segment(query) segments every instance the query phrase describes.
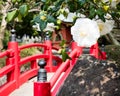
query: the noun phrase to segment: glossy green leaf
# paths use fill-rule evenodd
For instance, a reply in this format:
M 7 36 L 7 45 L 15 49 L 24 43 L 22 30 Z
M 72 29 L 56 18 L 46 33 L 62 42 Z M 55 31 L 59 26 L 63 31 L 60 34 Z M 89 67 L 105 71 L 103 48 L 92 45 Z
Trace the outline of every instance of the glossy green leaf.
M 95 17 L 96 13 L 94 8 L 91 8 L 89 18 L 92 19 Z
M 12 3 L 16 3 L 17 0 L 12 0 Z
M 68 59 L 71 59 L 67 53 L 65 49 L 62 49 L 61 55 L 62 53 L 62 59 L 64 62 Z
M 21 14 L 18 14 L 18 18 L 17 16 L 19 22 L 22 22 L 22 18 Z
M 17 2 L 21 2 L 23 0 L 17 0 Z
M 105 17 L 104 19 L 105 14 L 103 10 L 102 9 L 98 9 L 97 11 L 96 9 L 96 14 L 97 14 L 99 18 L 105 22 Z
M 18 14 L 18 10 L 15 10 L 11 12 L 8 12 L 7 17 L 7 22 L 9 22 L 16 18 Z
M 47 22 L 41 20 L 39 23 L 41 24 L 39 24 L 40 26 L 41 31 L 42 31 L 46 28 L 47 24 Z
M 50 22 L 54 22 L 55 24 L 56 20 L 53 16 L 49 15 L 47 17 L 47 21 Z
M 62 40 L 60 44 L 61 48 L 62 47 L 65 45 L 66 41 L 64 40 Z
M 40 0 L 45 3 L 47 0 Z
M 19 10 L 20 14 L 24 17 L 28 14 L 28 9 L 29 9 L 28 5 L 23 5 L 21 6 L 20 6 Z

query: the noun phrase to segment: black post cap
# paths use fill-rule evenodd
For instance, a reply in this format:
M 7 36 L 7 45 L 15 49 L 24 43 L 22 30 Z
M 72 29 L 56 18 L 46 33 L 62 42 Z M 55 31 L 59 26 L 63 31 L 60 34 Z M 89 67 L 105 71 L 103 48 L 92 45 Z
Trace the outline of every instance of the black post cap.
M 50 40 L 49 32 L 46 32 L 45 36 L 46 34 L 45 40 Z
M 37 81 L 42 82 L 46 82 L 47 80 L 47 73 L 45 69 L 44 68 L 46 65 L 46 61 L 44 60 L 39 60 L 38 65 L 40 68 L 38 71 L 38 76 Z
M 10 41 L 16 41 L 16 31 L 17 30 L 13 29 L 12 28 L 11 33 Z

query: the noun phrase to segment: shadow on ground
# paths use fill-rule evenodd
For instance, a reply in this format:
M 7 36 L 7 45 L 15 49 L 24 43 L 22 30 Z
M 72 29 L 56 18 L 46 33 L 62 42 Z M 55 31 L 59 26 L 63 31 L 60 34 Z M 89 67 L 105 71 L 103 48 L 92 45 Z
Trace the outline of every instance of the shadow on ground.
M 75 66 L 66 80 L 62 87 L 57 96 L 120 96 L 120 78 L 119 74 L 118 69 L 115 65 L 114 63 L 109 63 L 108 61 L 107 65 L 105 65 L 101 64 L 99 60 L 97 60 L 94 58 L 90 56 L 82 56 L 84 57 L 80 58 Z

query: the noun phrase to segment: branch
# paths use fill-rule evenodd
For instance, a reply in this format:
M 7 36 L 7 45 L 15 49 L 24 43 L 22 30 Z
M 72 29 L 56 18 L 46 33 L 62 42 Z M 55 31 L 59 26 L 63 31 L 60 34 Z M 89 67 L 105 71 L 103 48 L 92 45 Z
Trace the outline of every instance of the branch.
M 112 44 L 116 45 L 120 45 L 120 43 L 116 40 L 111 32 L 107 35 L 106 36 L 108 37 Z
M 5 5 L 2 5 L 2 11 L 1 9 L 2 14 L 1 12 L 2 16 L 2 18 L 0 28 L 0 49 L 4 48 L 3 47 L 2 40 L 4 39 L 4 35 L 7 24 L 6 20 L 5 19 L 7 15 L 7 10 L 11 8 L 12 5 L 11 0 L 7 0 L 7 2 L 5 2 Z
M 32 9 L 27 12 L 40 12 L 40 9 Z

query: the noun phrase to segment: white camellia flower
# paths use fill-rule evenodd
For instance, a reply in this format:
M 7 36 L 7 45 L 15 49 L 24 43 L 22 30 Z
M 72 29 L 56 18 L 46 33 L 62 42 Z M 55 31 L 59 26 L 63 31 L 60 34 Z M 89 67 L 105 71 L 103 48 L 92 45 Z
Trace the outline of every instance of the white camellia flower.
M 67 17 L 66 17 L 62 14 L 59 15 L 58 18 L 59 19 L 65 22 L 73 22 L 75 17 L 83 17 L 84 19 L 85 15 L 81 14 L 78 14 L 77 12 L 77 14 L 74 12 L 75 13 L 69 12 Z
M 55 31 L 55 27 L 54 23 L 47 23 L 47 25 L 45 29 L 43 30 L 45 31 L 49 31 L 54 32 Z
M 45 29 L 43 30 L 44 32 L 49 31 L 54 32 L 55 31 L 55 27 L 54 23 L 47 23 L 47 25 Z M 37 30 L 37 31 L 41 31 L 41 30 L 38 23 L 35 24 L 37 25 L 33 25 L 33 28 Z
M 98 20 L 96 21 L 99 27 L 100 33 L 100 35 L 105 35 L 109 33 L 110 33 L 114 26 L 114 21 L 112 20 L 106 20 L 106 22 L 103 22 L 102 20 Z
M 110 2 L 111 2 L 111 7 L 115 8 L 118 3 L 120 3 L 120 0 L 102 0 L 103 3 Z
M 100 36 L 99 28 L 96 21 L 91 20 L 87 18 L 78 18 L 75 23 L 74 26 L 71 27 L 71 33 L 73 36 L 73 40 L 78 43 L 76 44 L 79 46 L 87 47 L 90 47 L 97 42 L 97 41 Z
M 68 8 L 64 8 L 65 12 L 67 13 L 67 17 L 66 17 L 62 14 L 60 14 L 57 18 L 61 20 L 61 21 L 68 22 L 73 22 L 75 17 L 83 17 L 84 19 L 85 15 L 79 13 L 73 12 L 75 13 L 70 12 Z
M 74 13 L 68 13 L 68 16 L 66 17 L 62 14 L 59 15 L 58 18 L 59 19 L 65 22 L 73 22 L 73 18 L 77 15 Z

